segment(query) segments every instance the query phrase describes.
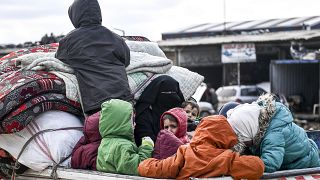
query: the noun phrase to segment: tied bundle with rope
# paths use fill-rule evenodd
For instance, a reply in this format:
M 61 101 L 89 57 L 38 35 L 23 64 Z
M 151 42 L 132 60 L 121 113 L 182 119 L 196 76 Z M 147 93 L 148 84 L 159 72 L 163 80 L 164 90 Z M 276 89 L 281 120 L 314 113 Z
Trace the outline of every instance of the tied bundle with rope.
M 35 134 L 25 143 L 17 157 L 13 166 L 12 167 L 13 172 L 12 170 L 11 180 L 15 180 L 16 174 L 16 170 L 20 168 L 20 164 L 18 161 L 21 156 L 25 150 L 26 148 L 30 143 L 32 141 L 40 135 L 44 133 L 57 131 L 68 130 L 77 130 L 82 131 L 82 127 L 65 127 L 67 128 L 52 129 L 48 129 L 40 131 Z M 66 157 L 62 159 L 58 162 L 55 162 L 54 160 L 48 152 L 45 152 L 47 156 L 51 157 L 50 158 L 54 163 L 54 165 L 52 167 L 52 171 L 50 177 L 54 179 L 56 179 L 58 178 L 57 173 L 56 171 L 60 164 L 70 157 L 71 155 L 71 153 Z
M 11 175 L 14 180 L 15 175 L 19 174 L 17 170 L 20 164 L 25 166 L 35 171 L 41 171 L 51 166 L 52 166 L 54 170 L 58 167 L 70 167 L 70 162 L 71 160 L 70 155 L 75 145 L 83 135 L 83 125 L 78 117 L 66 112 L 60 111 L 48 111 L 39 115 L 22 130 L 18 132 L 10 134 L 0 134 L 0 141 L 1 147 L 15 159 L 15 162 L 10 164 L 13 172 L 6 175 L 7 177 Z M 56 176 L 53 170 L 52 178 Z

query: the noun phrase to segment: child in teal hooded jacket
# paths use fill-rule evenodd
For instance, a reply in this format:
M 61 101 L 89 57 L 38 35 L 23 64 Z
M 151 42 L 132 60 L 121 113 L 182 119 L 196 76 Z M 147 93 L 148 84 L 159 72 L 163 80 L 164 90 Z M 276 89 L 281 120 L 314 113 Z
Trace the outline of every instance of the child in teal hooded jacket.
M 295 124 L 290 110 L 283 104 L 275 101 L 273 94 L 266 94 L 259 97 L 257 101 L 251 104 L 246 104 L 240 105 L 233 109 L 228 111 L 228 121 L 238 136 L 239 141 L 245 146 L 251 147 L 251 150 L 262 159 L 265 165 L 265 172 L 271 173 L 278 170 L 296 169 L 316 167 L 320 166 L 319 152 L 317 146 L 314 141 L 308 138 L 305 130 Z
M 134 131 L 133 112 L 133 108 L 131 104 L 125 101 L 117 99 L 111 99 L 111 100 L 104 102 L 101 107 L 102 107 L 101 112 L 99 123 L 99 131 L 102 137 L 101 143 L 98 149 L 97 164 L 96 166 L 98 171 L 101 171 L 110 173 L 114 173 L 132 175 L 138 175 L 137 168 L 140 162 L 146 159 L 151 157 L 153 149 L 154 144 L 150 137 L 144 137 L 142 141 L 142 145 L 139 147 L 136 146 L 134 139 Z

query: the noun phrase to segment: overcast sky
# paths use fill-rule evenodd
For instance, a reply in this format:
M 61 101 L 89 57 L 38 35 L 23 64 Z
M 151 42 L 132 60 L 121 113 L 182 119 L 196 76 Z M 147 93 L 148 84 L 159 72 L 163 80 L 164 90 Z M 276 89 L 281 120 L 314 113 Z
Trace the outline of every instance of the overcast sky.
M 224 21 L 224 0 L 99 0 L 103 17 L 103 25 L 121 35 L 120 31 L 114 30 L 114 28 L 123 29 L 127 35 L 142 35 L 154 41 L 161 40 L 161 33 L 172 31 L 193 25 L 210 22 L 215 23 Z M 67 13 L 69 7 L 73 0 L 0 0 L 0 44 L 16 43 L 22 43 L 26 41 L 39 41 L 44 34 L 53 32 L 55 35 L 66 34 L 73 29 Z M 320 0 L 225 0 L 226 9 L 225 14 L 226 21 L 238 21 L 296 17 L 313 16 L 320 16 Z

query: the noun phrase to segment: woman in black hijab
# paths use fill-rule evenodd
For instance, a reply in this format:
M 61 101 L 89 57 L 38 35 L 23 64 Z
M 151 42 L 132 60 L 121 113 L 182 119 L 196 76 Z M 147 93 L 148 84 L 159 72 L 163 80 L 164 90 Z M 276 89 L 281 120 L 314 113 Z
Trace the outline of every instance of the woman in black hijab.
M 180 89 L 179 84 L 176 80 L 169 76 L 164 75 L 158 77 L 151 82 L 146 88 L 141 95 L 135 106 L 136 114 L 136 121 L 135 119 L 136 124 L 134 132 L 136 144 L 140 147 L 142 137 L 149 136 L 155 143 L 159 130 L 160 132 L 160 118 L 163 113 L 168 110 L 175 107 L 180 107 L 184 99 L 183 95 Z

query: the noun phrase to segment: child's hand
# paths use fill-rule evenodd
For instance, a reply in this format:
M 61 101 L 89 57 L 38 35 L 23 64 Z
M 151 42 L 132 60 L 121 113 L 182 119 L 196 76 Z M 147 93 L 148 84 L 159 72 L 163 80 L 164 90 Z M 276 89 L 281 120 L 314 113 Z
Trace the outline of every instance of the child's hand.
M 142 145 L 146 145 L 149 146 L 154 147 L 154 143 L 152 139 L 149 137 L 143 137 L 142 140 Z

